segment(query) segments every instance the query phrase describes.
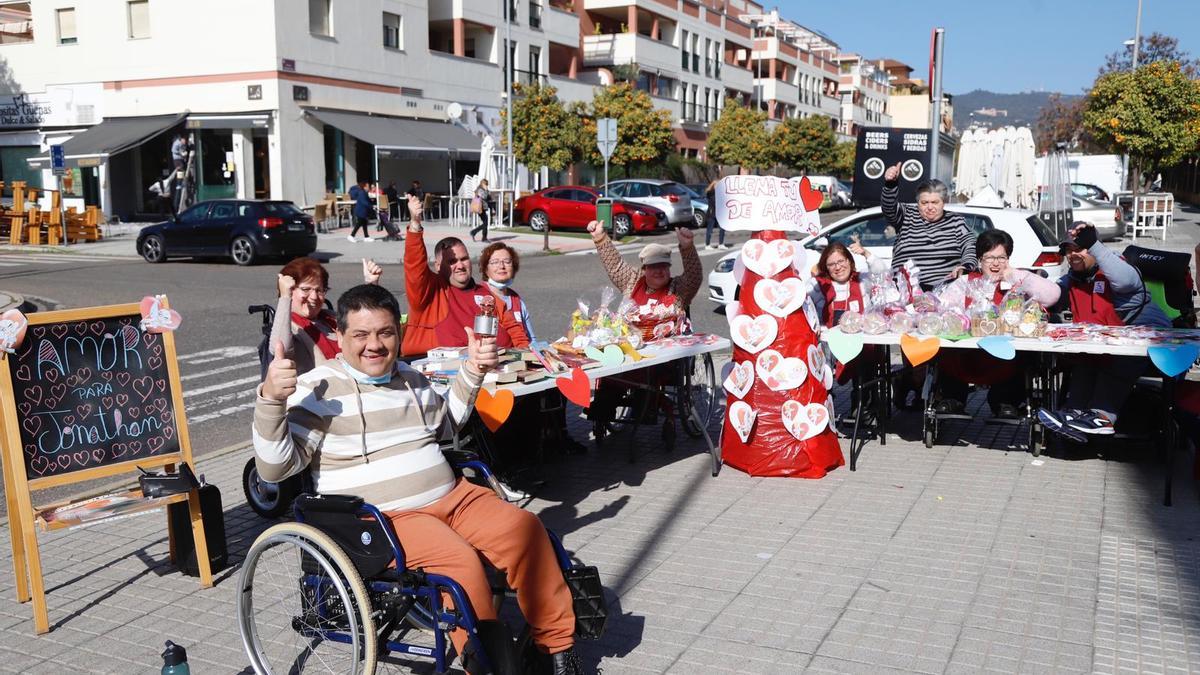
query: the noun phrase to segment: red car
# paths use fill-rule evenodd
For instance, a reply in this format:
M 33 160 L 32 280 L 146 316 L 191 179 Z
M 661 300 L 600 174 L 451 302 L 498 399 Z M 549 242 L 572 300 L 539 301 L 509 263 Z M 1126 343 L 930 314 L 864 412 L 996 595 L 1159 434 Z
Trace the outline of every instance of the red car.
M 581 186 L 558 186 L 544 189 L 536 193 L 522 197 L 516 203 L 517 218 L 522 222 L 528 223 L 533 230 L 540 232 L 547 228 L 584 229 L 588 223 L 596 218 L 596 199 L 601 196 L 601 191 L 593 187 Z M 633 232 L 639 232 L 667 230 L 668 224 L 665 213 L 655 207 L 618 200 L 613 203 L 613 228 L 615 236 L 623 236 Z

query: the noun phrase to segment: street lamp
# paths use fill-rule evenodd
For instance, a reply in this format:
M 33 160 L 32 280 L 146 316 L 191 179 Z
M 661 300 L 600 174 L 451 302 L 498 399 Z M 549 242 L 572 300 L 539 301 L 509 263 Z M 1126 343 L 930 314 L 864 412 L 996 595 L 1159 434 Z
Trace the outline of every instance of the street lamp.
M 1142 8 L 1142 0 L 1138 0 L 1138 7 L 1135 22 L 1135 36 L 1130 40 L 1123 41 L 1123 45 L 1128 46 L 1132 45 L 1133 48 L 1131 72 L 1136 70 L 1138 66 L 1138 62 L 1140 41 L 1140 27 Z M 1122 159 L 1122 187 L 1128 185 L 1128 154 L 1124 153 Z M 1136 214 L 1136 199 L 1135 201 L 1135 216 Z

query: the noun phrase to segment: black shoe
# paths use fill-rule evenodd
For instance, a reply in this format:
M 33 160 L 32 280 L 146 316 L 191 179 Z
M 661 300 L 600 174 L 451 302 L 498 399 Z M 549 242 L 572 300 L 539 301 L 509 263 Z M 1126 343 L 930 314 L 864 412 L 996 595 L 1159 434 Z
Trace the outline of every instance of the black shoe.
M 554 675 L 584 675 L 583 665 L 574 647 L 565 651 L 556 653 L 551 655 Z
M 997 419 L 1013 420 L 1021 418 L 1020 410 L 1015 405 L 1002 403 L 997 406 L 993 411 L 993 417 Z
M 1065 411 L 1055 411 L 1044 408 L 1040 408 L 1037 412 L 1037 417 L 1046 429 L 1076 443 L 1088 443 L 1088 438 L 1083 433 L 1069 426 L 1068 422 L 1071 416 Z
M 952 398 L 944 398 L 935 402 L 933 408 L 934 412 L 938 414 L 960 414 L 964 412 L 965 407 L 963 402 Z

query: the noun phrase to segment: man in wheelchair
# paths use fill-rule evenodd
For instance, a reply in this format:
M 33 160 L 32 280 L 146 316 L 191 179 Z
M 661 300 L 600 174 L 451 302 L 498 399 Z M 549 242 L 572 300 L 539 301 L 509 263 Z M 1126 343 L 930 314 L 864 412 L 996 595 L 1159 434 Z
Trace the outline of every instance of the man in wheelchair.
M 456 429 L 468 419 L 485 373 L 498 363 L 495 338 L 476 336 L 468 329 L 468 358 L 443 399 L 424 376 L 397 359 L 400 351 L 399 306 L 394 296 L 381 286 L 361 285 L 347 290 L 337 301 L 338 339 L 342 355 L 298 377 L 293 362 L 277 351 L 256 400 L 253 433 L 257 469 L 263 479 L 277 482 L 308 468 L 317 493 L 355 495 L 376 506 L 390 520 L 404 550 L 406 567 L 453 578 L 464 588 L 477 620 L 496 620 L 496 608 L 480 555 L 505 574 L 539 648 L 552 655 L 555 675 L 583 672 L 574 648 L 575 619 L 571 596 L 547 532 L 536 515 L 500 500 L 493 491 L 457 477 L 439 449 L 438 438 L 445 425 Z M 461 628 L 451 636 L 460 655 L 467 637 Z

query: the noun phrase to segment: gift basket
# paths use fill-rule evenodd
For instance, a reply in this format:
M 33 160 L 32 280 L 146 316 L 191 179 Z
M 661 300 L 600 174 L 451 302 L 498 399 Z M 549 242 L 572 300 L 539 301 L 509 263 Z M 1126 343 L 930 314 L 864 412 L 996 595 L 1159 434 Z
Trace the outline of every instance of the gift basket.
M 624 303 L 615 312 L 609 308 L 614 298 L 614 290 L 607 287 L 602 291 L 600 303 L 595 311 L 591 310 L 589 304 L 582 299 L 577 299 L 577 309 L 571 314 L 570 325 L 565 337 L 567 341 L 573 349 L 582 350 L 588 347 L 602 348 L 608 345 L 629 342 L 635 349 L 643 345 L 642 331 L 627 320 L 622 310 Z
M 673 304 L 666 304 L 651 300 L 645 305 L 637 306 L 630 300 L 625 300 L 619 309 L 628 325 L 639 331 L 643 342 L 648 342 L 678 335 L 684 333 L 687 318 L 683 311 Z

